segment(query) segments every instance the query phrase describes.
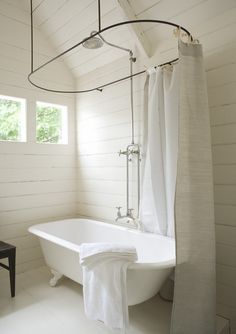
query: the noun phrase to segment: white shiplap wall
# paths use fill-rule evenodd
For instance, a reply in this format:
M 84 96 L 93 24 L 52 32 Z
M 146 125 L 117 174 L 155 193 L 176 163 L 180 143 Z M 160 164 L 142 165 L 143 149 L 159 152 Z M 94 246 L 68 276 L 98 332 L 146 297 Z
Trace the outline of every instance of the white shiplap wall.
M 117 155 L 119 150 L 124 150 L 131 141 L 130 110 L 130 83 L 127 81 L 120 84 L 108 87 L 102 93 L 98 92 L 77 96 L 78 111 L 77 115 L 78 137 L 78 206 L 79 214 L 112 221 L 116 216 L 116 206 L 122 206 L 122 213 L 126 208 L 126 199 L 125 195 L 126 183 L 126 157 Z M 94 85 L 94 75 L 96 78 L 96 85 L 128 74 L 129 72 L 129 57 L 127 56 L 120 60 L 83 77 L 79 81 L 80 85 L 88 87 Z M 135 135 L 135 141 L 140 143 L 142 99 L 144 77 L 140 80 L 134 80 Z M 135 190 L 136 184 L 135 180 L 136 172 L 135 166 L 131 178 L 131 193 L 132 197 L 131 201 L 132 207 L 137 208 L 137 198 Z M 138 70 L 139 65 L 135 63 L 135 70 Z
M 0 142 L 0 239 L 15 244 L 17 248 L 17 272 L 21 272 L 43 264 L 42 254 L 37 239 L 28 233 L 27 229 L 30 225 L 49 220 L 71 216 L 75 215 L 76 189 L 76 178 L 74 140 L 74 96 L 68 96 L 46 93 L 34 88 L 27 81 L 27 75 L 30 69 L 30 38 L 29 15 L 19 4 L 18 0 L 10 1 L 1 1 L 0 10 L 0 95 L 16 96 L 27 99 L 27 117 L 28 139 L 27 143 L 20 143 Z M 60 104 L 68 106 L 69 122 L 69 145 L 35 144 L 35 104 L 36 100 Z M 39 78 L 40 82 L 49 85 L 53 83 L 58 86 L 59 77 L 64 79 L 59 88 L 68 87 L 73 88 L 73 77 L 62 64 L 59 68 L 55 67 Z M 35 33 L 35 46 L 36 50 L 35 57 L 37 63 L 47 60 L 54 53 L 40 32 L 36 28 Z M 9 275 L 5 270 L 1 270 L 1 275 Z
M 215 195 L 215 208 L 217 251 L 217 290 L 218 312 L 223 315 L 231 319 L 232 325 L 232 333 L 236 333 L 236 94 L 236 45 L 232 45 L 224 48 L 208 57 L 207 62 L 207 74 L 210 110 L 212 140 Z
M 216 237 L 217 241 L 217 313 L 231 319 L 232 334 L 236 332 L 236 193 L 236 87 L 236 39 L 233 18 L 232 11 L 228 11 L 228 27 L 222 25 L 227 16 L 225 12 L 219 17 L 206 22 L 206 34 L 202 36 L 206 65 L 210 105 L 215 193 Z M 103 93 L 94 93 L 77 97 L 78 158 L 78 214 L 113 221 L 116 213 L 115 207 L 119 205 L 125 207 L 125 160 L 118 156 L 117 152 L 128 144 L 130 139 L 129 92 L 128 83 L 122 83 L 105 89 Z M 92 72 L 78 80 L 78 87 L 87 87 L 114 79 L 127 73 L 127 60 L 123 59 Z M 135 80 L 135 122 L 137 141 L 140 141 L 141 114 L 144 77 Z M 166 46 L 166 54 L 172 55 L 174 47 Z M 158 57 L 148 62 L 159 63 Z M 199 32 L 204 31 L 204 25 L 200 25 Z M 162 59 L 165 52 L 159 57 Z M 214 29 L 214 24 L 218 29 Z

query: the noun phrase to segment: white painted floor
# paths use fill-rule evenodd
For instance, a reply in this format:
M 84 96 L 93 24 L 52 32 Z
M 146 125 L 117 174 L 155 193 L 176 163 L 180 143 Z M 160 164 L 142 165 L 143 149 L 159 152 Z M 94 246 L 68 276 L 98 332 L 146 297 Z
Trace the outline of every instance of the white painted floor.
M 17 275 L 17 286 L 15 298 L 10 298 L 10 292 L 8 274 L 1 273 L 0 292 L 0 334 L 110 334 L 114 332 L 104 327 L 102 323 L 91 321 L 86 318 L 83 309 L 82 286 L 64 277 L 56 288 L 51 288 L 48 283 L 51 276 L 48 268 L 44 267 L 39 269 L 22 274 Z M 171 304 L 163 301 L 158 297 L 154 298 L 144 303 L 129 308 L 130 318 L 130 327 L 126 334 L 169 334 L 169 328 L 171 313 Z

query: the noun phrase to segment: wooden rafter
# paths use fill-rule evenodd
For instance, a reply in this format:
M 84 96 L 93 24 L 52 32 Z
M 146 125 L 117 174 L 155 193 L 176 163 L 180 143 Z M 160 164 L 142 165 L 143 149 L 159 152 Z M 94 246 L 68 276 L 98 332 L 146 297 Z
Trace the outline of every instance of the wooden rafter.
M 140 24 L 138 23 L 130 25 L 129 26 L 134 34 L 140 47 L 146 56 L 151 57 L 151 46 L 149 42 L 145 36 Z M 131 6 L 128 0 L 117 0 L 118 3 L 121 8 L 123 13 L 127 18 L 129 20 L 137 20 L 137 18 L 132 7 Z

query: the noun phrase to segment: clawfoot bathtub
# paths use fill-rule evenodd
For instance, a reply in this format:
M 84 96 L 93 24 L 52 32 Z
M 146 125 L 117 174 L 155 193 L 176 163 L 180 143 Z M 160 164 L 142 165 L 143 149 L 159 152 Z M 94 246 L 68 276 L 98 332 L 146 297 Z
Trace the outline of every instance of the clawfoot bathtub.
M 128 305 L 134 305 L 140 303 L 152 297 L 157 293 L 175 265 L 175 244 L 174 240 L 170 238 L 143 232 L 111 224 L 85 219 L 69 219 L 30 226 L 29 231 L 39 237 L 44 257 L 47 264 L 52 269 L 53 277 L 50 282 L 50 286 L 55 286 L 58 280 L 64 275 L 77 282 L 82 284 L 82 269 L 79 262 L 79 244 L 86 242 L 119 242 L 129 244 L 136 247 L 138 255 L 138 261 L 130 265 L 127 272 L 127 283 Z

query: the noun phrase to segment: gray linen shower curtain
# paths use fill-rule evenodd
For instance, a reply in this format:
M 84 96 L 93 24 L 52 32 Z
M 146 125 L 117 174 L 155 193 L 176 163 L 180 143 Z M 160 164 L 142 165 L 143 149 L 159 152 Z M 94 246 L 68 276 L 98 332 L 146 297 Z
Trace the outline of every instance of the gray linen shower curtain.
M 179 41 L 179 129 L 178 160 L 175 205 L 175 226 L 177 262 L 175 272 L 175 282 L 174 299 L 172 315 L 171 334 L 216 334 L 215 321 L 215 236 L 213 205 L 213 189 L 210 132 L 207 92 L 201 44 L 186 44 Z

